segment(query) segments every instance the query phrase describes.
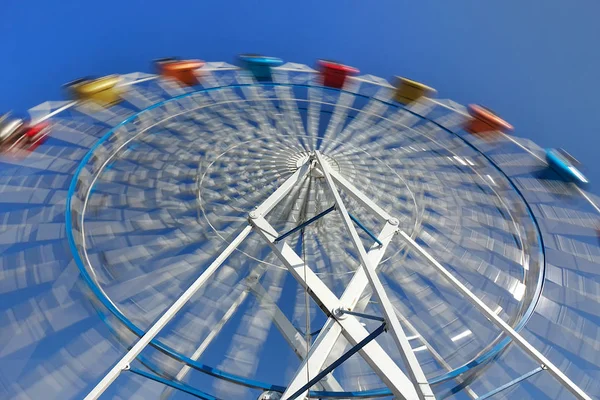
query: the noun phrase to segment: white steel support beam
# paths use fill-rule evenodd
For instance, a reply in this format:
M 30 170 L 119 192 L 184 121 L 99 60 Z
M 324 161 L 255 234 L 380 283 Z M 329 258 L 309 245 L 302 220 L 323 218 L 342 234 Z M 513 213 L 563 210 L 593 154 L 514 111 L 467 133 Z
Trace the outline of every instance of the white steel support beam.
M 302 335 L 294 326 L 274 302 L 263 286 L 258 283 L 249 288 L 260 302 L 262 307 L 266 309 L 270 314 L 275 325 L 298 356 L 301 359 L 306 356 L 307 348 L 307 343 Z
M 196 350 L 190 357 L 192 360 L 197 361 L 206 349 L 233 315 L 238 308 L 244 301 L 248 295 L 248 290 L 243 290 L 221 319 L 211 330 L 207 336 Z M 184 365 L 175 377 L 178 381 L 182 381 L 192 368 L 188 365 Z M 160 399 L 163 400 L 167 399 L 172 393 L 174 389 L 168 386 L 167 385 L 161 394 Z
M 249 234 L 252 230 L 252 226 L 246 226 L 238 235 L 195 281 L 146 332 L 130 350 L 122 357 L 85 398 L 85 400 L 95 400 L 113 383 L 123 370 L 127 369 L 131 363 L 190 299 L 208 280 L 221 265 Z M 301 180 L 309 170 L 309 166 L 306 162 L 293 174 L 253 212 L 267 213 L 273 209 L 279 202 L 286 195 L 291 191 L 295 184 Z
M 250 292 L 255 295 L 262 305 L 271 315 L 272 321 L 301 360 L 306 356 L 308 346 L 305 340 L 285 315 L 258 281 L 257 276 L 252 276 L 247 278 L 248 284 L 248 288 L 243 290 L 220 320 L 213 328 L 190 358 L 195 361 L 199 359 L 206 349 L 234 314 L 247 297 Z M 342 387 L 332 375 L 328 375 L 320 383 L 324 390 L 331 391 L 343 391 Z M 188 365 L 184 365 L 176 376 L 177 381 L 182 381 L 192 368 Z M 161 394 L 160 399 L 165 400 L 171 395 L 174 389 L 170 387 L 166 387 Z
M 322 329 L 316 340 L 311 347 L 307 357 L 296 372 L 294 377 L 290 382 L 288 386 L 291 394 L 300 388 L 307 382 L 306 378 L 311 371 L 321 371 L 326 361 L 339 337 L 342 333 L 341 325 L 337 323 L 335 318 L 329 317 Z M 368 284 L 367 278 L 363 269 L 359 267 L 356 271 L 340 299 L 341 306 L 343 309 L 352 311 L 356 305 Z M 388 246 L 398 229 L 397 227 L 387 223 L 377 238 L 382 242 L 382 246 L 374 244 L 368 252 L 368 256 L 373 265 L 378 266 Z
M 261 215 L 254 213 L 250 217 L 250 222 L 270 246 L 292 275 L 304 288 L 309 289 L 312 297 L 322 309 L 327 310 L 331 313 L 341 307 L 341 302 L 311 269 L 306 266 L 302 260 L 294 250 L 284 242 L 273 243 L 279 234 Z M 415 388 L 413 384 L 390 357 L 376 341 L 372 341 L 360 350 L 360 354 L 398 399 L 414 399 L 418 398 Z M 366 337 L 369 333 L 355 317 L 350 315 L 345 315 L 337 319 L 338 324 L 341 325 L 343 335 L 352 345 L 356 345 Z M 284 400 L 294 393 L 289 386 L 281 399 Z
M 380 207 L 367 196 L 357 189 L 355 186 L 334 170 L 328 167 L 329 174 L 333 180 L 343 188 L 344 188 L 347 194 L 348 194 L 365 207 L 369 209 L 380 217 L 384 221 L 389 221 L 393 217 Z
M 290 192 L 297 183 L 301 181 L 310 170 L 310 165 L 306 162 L 309 160 L 306 160 L 303 165 L 299 168 L 272 194 L 259 206 L 252 212 L 262 215 L 267 215 L 279 202 L 285 196 Z
M 444 267 L 431 255 L 417 243 L 407 234 L 401 230 L 400 234 L 410 247 L 423 257 L 431 266 L 459 292 L 469 300 L 489 320 L 493 323 L 513 340 L 516 344 L 539 364 L 546 367 L 548 372 L 574 395 L 577 399 L 588 400 L 592 399 L 586 393 L 573 382 L 558 368 L 540 352 L 501 318 L 495 313 L 481 300 Z
M 438 363 L 442 367 L 449 371 L 453 370 L 452 366 L 445 361 L 445 360 L 435 349 L 418 331 L 407 318 L 403 316 L 401 312 L 394 306 L 396 313 L 401 321 L 414 336 L 416 341 L 421 342 L 427 349 L 432 356 Z M 476 400 L 478 396 L 469 386 L 465 386 L 464 390 L 468 396 L 475 400 Z M 454 380 L 461 384 L 466 381 L 460 376 L 457 376 Z
M 362 266 L 364 270 L 375 295 L 380 305 L 389 329 L 398 348 L 412 380 L 417 388 L 417 392 L 419 399 L 423 400 L 428 399 L 436 399 L 422 369 L 402 328 L 393 307 L 377 274 L 368 257 L 364 247 L 343 202 L 331 175 L 329 166 L 317 150 L 315 155 L 334 197 L 337 208 L 357 250 Z M 393 225 L 397 225 L 398 221 L 389 220 Z
M 104 377 L 96 386 L 85 398 L 85 400 L 95 400 L 110 386 L 123 370 L 126 370 L 130 364 L 189 300 L 208 280 L 220 266 L 248 235 L 253 229 L 248 225 L 227 247 L 194 282 L 145 333 L 138 341 Z
M 261 306 L 266 308 L 270 314 L 275 325 L 300 359 L 305 359 L 309 345 L 308 345 L 304 337 L 298 331 L 272 299 L 261 284 L 257 283 L 249 287 L 250 291 L 260 300 Z M 331 391 L 343 391 L 342 387 L 333 375 L 329 374 L 321 380 L 320 385 L 324 390 Z

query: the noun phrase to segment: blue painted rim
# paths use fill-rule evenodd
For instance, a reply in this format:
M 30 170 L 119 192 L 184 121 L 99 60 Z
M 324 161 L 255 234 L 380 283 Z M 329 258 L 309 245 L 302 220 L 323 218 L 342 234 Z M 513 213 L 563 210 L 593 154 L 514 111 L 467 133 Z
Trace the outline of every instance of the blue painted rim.
M 252 86 L 280 86 L 314 88 L 341 92 L 364 98 L 368 98 L 396 108 L 405 108 L 398 104 L 384 101 L 364 95 L 343 90 L 320 86 L 301 84 L 270 83 L 256 84 L 240 84 L 202 89 L 192 92 L 183 94 L 155 104 L 134 114 L 112 128 L 94 144 L 82 159 L 74 174 L 67 195 L 65 228 L 70 249 L 82 276 L 98 300 L 122 323 L 133 333 L 140 337 L 146 333 L 133 323 L 112 304 L 93 279 L 87 270 L 78 252 L 72 229 L 73 224 L 71 200 L 75 193 L 79 176 L 97 148 L 103 143 L 109 140 L 114 131 L 132 121 L 140 115 L 159 107 L 167 103 L 197 94 L 227 88 L 236 88 Z M 508 175 L 489 157 L 460 135 L 429 119 L 415 112 L 405 109 L 408 112 L 434 124 L 443 130 L 457 137 L 469 147 L 481 155 L 502 175 L 507 179 L 513 189 L 525 203 L 528 213 L 536 228 L 536 233 L 540 247 L 540 271 L 537 286 L 531 303 L 514 329 L 519 332 L 526 324 L 533 313 L 542 290 L 545 274 L 545 248 L 539 225 L 529 204 L 520 190 Z M 286 387 L 246 378 L 217 369 L 193 360 L 154 338 L 149 345 L 169 356 L 199 371 L 224 380 L 251 388 L 284 392 Z M 486 363 L 498 355 L 513 340 L 507 337 L 498 343 L 485 353 L 463 366 L 429 380 L 430 384 L 441 383 L 454 378 L 476 367 Z M 392 394 L 390 390 L 386 388 L 361 391 L 345 392 L 319 391 L 310 391 L 310 396 L 331 398 L 342 397 L 352 397 L 356 398 L 388 396 Z

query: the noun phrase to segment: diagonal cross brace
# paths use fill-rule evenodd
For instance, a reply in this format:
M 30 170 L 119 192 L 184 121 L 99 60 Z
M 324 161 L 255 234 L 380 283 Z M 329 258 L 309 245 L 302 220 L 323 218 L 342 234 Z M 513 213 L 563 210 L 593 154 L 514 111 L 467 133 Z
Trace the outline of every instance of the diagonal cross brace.
M 297 355 L 301 359 L 305 357 L 309 346 L 305 339 L 277 305 L 265 289 L 260 283 L 256 282 L 255 284 L 249 285 L 249 290 L 259 299 L 261 306 L 268 310 L 273 322 Z M 331 391 L 343 391 L 342 387 L 332 375 L 327 375 L 320 381 L 320 385 L 326 390 Z
M 296 372 L 294 377 L 290 382 L 287 389 L 292 393 L 306 383 L 307 372 L 314 371 L 320 371 L 326 361 L 339 337 L 342 333 L 342 329 L 341 325 L 337 323 L 334 317 L 330 316 L 324 325 L 319 335 L 311 347 L 307 357 Z M 357 304 L 368 284 L 364 269 L 358 268 L 348 285 L 340 299 L 341 308 L 345 310 L 352 310 Z M 378 238 L 382 242 L 382 246 L 377 245 L 373 245 L 369 251 L 368 256 L 373 265 L 378 266 L 381 261 L 389 243 L 397 231 L 397 227 L 387 223 L 379 234 Z
M 126 369 L 173 318 L 192 297 L 212 276 L 215 272 L 246 238 L 252 230 L 251 226 L 246 226 L 238 235 L 192 284 L 160 317 L 135 344 L 109 371 L 95 387 L 86 395 L 85 400 L 96 400 L 115 381 L 122 371 Z M 306 162 L 297 170 L 273 193 L 255 210 L 251 214 L 266 214 L 274 208 L 294 187 L 309 171 L 309 166 Z
M 352 220 L 342 200 L 334 181 L 330 173 L 330 167 L 325 161 L 320 153 L 316 150 L 315 154 L 317 161 L 320 166 L 326 181 L 335 199 L 336 206 L 351 237 L 359 256 L 360 261 L 375 295 L 379 302 L 390 332 L 398 348 L 412 380 L 417 388 L 418 397 L 422 400 L 435 398 L 423 371 L 401 326 L 394 309 L 377 274 L 368 257 L 364 247 L 352 222 Z M 394 224 L 398 224 L 396 219 Z
M 278 232 L 261 216 L 256 214 L 251 215 L 250 222 L 254 228 L 263 238 L 297 281 L 308 290 L 316 303 L 330 314 L 342 306 L 340 300 L 321 280 L 312 270 L 306 266 L 298 254 L 285 242 L 273 243 L 278 236 Z M 380 377 L 398 399 L 414 399 L 418 398 L 415 388 L 411 382 L 381 346 L 377 342 L 373 341 L 364 346 L 360 351 L 362 357 Z M 348 315 L 336 320 L 342 329 L 342 333 L 352 345 L 358 345 L 369 333 L 355 317 Z M 282 399 L 290 398 L 289 387 Z M 322 332 L 315 344 L 319 341 L 324 332 Z M 303 387 L 302 383 L 296 390 Z

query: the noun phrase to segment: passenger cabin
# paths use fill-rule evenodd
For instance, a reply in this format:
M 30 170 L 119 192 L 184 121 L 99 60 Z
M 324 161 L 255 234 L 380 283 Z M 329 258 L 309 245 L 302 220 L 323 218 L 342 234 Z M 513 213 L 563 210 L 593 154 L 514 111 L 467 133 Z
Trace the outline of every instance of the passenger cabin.
M 202 68 L 205 64 L 205 62 L 198 60 L 180 60 L 176 58 L 164 58 L 155 60 L 156 67 L 160 75 L 164 77 L 173 79 L 179 82 L 180 84 L 188 86 L 194 86 L 199 84 L 201 75 L 199 74 L 198 69 Z
M 272 81 L 272 68 L 283 64 L 282 60 L 278 58 L 259 55 L 257 54 L 241 54 L 239 57 L 244 68 L 251 72 L 255 79 L 260 82 L 265 82 Z
M 33 151 L 46 140 L 46 138 L 50 131 L 50 125 L 47 121 L 32 125 L 20 118 L 13 117 L 9 112 L 0 117 L 0 153 L 15 152 L 22 150 Z
M 550 168 L 554 169 L 557 173 L 567 180 L 584 185 L 590 182 L 588 180 L 578 168 L 581 164 L 578 160 L 563 149 L 546 149 L 546 159 Z
M 468 132 L 475 134 L 480 134 L 490 132 L 501 132 L 506 133 L 511 132 L 515 129 L 511 125 L 499 117 L 496 113 L 489 109 L 480 105 L 472 104 L 468 106 L 468 111 L 471 117 L 466 123 L 464 129 Z
M 117 86 L 121 78 L 117 75 L 111 75 L 98 78 L 93 78 L 89 77 L 81 78 L 66 84 L 65 86 L 73 99 L 83 101 L 90 101 L 104 107 L 109 107 L 122 101 L 122 90 Z
M 331 61 L 325 60 L 319 60 L 318 64 L 322 79 L 323 86 L 340 89 L 342 89 L 348 77 L 359 73 L 359 70 L 355 68 Z
M 437 92 L 436 90 L 422 83 L 402 77 L 396 77 L 396 85 L 395 100 L 400 103 L 406 105 L 417 101 L 423 97 L 433 97 Z

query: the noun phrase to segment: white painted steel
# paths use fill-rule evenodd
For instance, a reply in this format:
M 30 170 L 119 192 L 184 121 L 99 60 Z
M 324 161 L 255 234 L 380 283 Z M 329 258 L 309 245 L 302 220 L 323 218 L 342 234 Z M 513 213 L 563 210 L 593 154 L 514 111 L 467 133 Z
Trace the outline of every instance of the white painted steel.
M 128 368 L 130 364 L 178 312 L 191 298 L 208 280 L 228 257 L 249 234 L 253 230 L 249 225 L 241 231 L 241 232 L 186 291 L 179 297 L 159 319 L 153 326 L 149 328 L 146 332 L 131 349 L 122 357 L 85 398 L 85 400 L 92 400 L 96 399 L 112 384 L 122 371 Z
M 263 238 L 297 281 L 305 288 L 309 290 L 314 300 L 323 308 L 331 312 L 341 306 L 340 300 L 334 294 L 311 269 L 306 266 L 302 260 L 294 250 L 284 242 L 274 243 L 279 234 L 261 215 L 249 220 L 255 229 Z M 382 347 L 376 341 L 372 341 L 362 348 L 359 353 L 390 389 L 395 396 L 400 399 L 417 399 L 418 395 L 412 383 Z M 369 334 L 368 332 L 356 318 L 351 315 L 347 315 L 337 321 L 342 328 L 342 333 L 352 345 L 356 345 Z M 281 400 L 286 399 L 302 386 L 295 389 L 289 386 Z
M 316 158 L 321 167 L 326 181 L 335 198 L 336 208 L 339 212 L 347 229 L 351 236 L 360 259 L 363 268 L 375 295 L 379 303 L 389 330 L 401 354 L 410 376 L 416 387 L 419 399 L 434 399 L 435 397 L 421 367 L 405 334 L 392 305 L 378 276 L 368 257 L 364 247 L 351 219 L 330 173 L 331 169 L 320 153 L 315 151 Z
M 400 234 L 410 247 L 418 253 L 434 268 L 459 292 L 464 296 L 469 299 L 472 304 L 493 323 L 511 338 L 517 345 L 537 362 L 542 365 L 546 366 L 549 373 L 571 392 L 576 398 L 584 400 L 592 400 L 587 394 L 573 382 L 557 367 L 548 359 L 493 311 L 481 300 L 444 267 L 431 255 L 402 230 Z

